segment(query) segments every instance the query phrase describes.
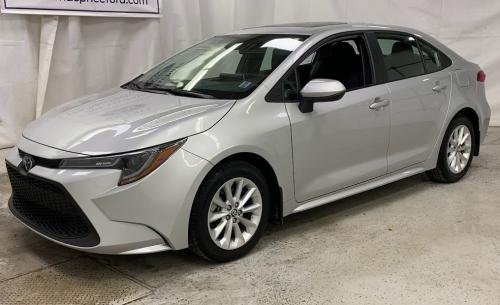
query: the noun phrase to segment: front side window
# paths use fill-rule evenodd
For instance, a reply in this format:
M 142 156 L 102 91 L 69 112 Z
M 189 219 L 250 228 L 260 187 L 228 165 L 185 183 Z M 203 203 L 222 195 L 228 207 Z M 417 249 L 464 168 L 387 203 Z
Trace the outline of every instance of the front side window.
M 377 41 L 382 53 L 384 62 L 388 77 L 388 81 L 394 81 L 402 79 L 409 78 L 421 75 L 425 73 L 424 67 L 416 40 L 410 36 L 404 36 L 387 34 L 377 34 Z
M 425 67 L 427 73 L 431 73 L 439 71 L 451 65 L 451 60 L 445 55 L 443 53 L 427 43 L 419 39 L 419 44 L 420 46 Z
M 253 34 L 251 35 L 231 35 L 214 37 L 188 49 L 172 57 L 127 85 L 127 88 L 155 92 L 168 92 L 174 94 L 198 97 L 226 99 L 239 99 L 247 96 L 257 88 L 262 81 L 284 61 L 287 56 L 300 46 L 307 36 L 287 35 Z
M 346 87 L 347 91 L 358 89 L 371 84 L 372 82 L 372 75 L 366 46 L 362 37 L 357 37 L 343 40 L 337 40 L 322 46 L 314 52 L 309 55 L 292 70 L 283 81 L 283 92 L 285 100 L 294 100 L 300 97 L 299 91 L 310 81 L 318 78 L 338 80 Z

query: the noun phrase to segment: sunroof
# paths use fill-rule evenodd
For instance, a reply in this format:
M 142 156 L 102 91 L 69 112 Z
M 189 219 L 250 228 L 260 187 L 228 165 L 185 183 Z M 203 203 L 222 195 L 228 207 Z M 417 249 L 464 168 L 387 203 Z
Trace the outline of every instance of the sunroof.
M 266 26 L 267 27 L 305 27 L 309 28 L 320 27 L 336 25 L 347 24 L 343 22 L 304 22 L 302 23 L 294 23 L 282 24 L 278 24 Z

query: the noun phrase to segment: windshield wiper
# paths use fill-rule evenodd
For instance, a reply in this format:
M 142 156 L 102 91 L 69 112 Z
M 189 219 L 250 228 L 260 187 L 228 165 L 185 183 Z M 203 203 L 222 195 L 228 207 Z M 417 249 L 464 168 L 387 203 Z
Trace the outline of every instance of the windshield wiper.
M 214 99 L 214 96 L 211 95 L 198 92 L 185 90 L 184 89 L 174 88 L 149 87 L 142 87 L 141 90 L 153 92 L 155 91 L 158 92 L 164 92 L 180 96 L 185 96 L 201 98 L 208 99 Z
M 121 86 L 121 88 L 126 88 L 134 90 L 140 90 L 142 89 L 142 85 L 139 84 L 139 82 L 137 82 L 138 79 L 144 75 L 142 74 Z
M 208 99 L 214 99 L 215 97 L 211 95 L 198 92 L 194 91 L 190 91 L 182 89 L 176 88 L 166 88 L 151 86 L 151 83 L 141 83 L 137 81 L 143 74 L 142 74 L 125 84 L 120 87 L 135 90 L 151 92 L 158 92 L 167 93 L 180 96 L 185 96 L 201 98 Z

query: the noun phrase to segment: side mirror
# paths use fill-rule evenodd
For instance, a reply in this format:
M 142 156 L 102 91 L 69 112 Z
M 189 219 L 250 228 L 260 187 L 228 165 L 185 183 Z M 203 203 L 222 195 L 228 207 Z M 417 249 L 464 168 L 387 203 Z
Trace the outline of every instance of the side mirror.
M 300 111 L 304 113 L 308 113 L 313 111 L 313 104 L 316 102 L 325 102 L 334 101 L 338 100 L 342 98 L 346 92 L 346 88 L 340 81 L 328 79 L 313 79 L 306 84 L 301 91 L 302 100 L 299 104 Z

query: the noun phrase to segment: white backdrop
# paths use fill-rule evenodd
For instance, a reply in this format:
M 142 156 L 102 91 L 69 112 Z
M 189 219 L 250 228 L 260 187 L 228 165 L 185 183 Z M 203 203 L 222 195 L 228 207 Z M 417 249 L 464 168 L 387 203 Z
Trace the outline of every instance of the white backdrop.
M 500 125 L 500 1 L 496 0 L 374 0 L 370 1 L 362 0 L 163 0 L 163 17 L 159 19 L 138 19 L 90 17 L 48 17 L 0 14 L 0 148 L 13 145 L 25 125 L 35 117 L 37 100 L 40 106 L 44 101 L 42 112 L 77 97 L 103 90 L 120 84 L 151 67 L 173 52 L 188 46 L 206 37 L 245 27 L 276 23 L 304 21 L 355 21 L 403 25 L 417 28 L 435 36 L 467 59 L 479 63 L 487 73 L 487 95 L 493 110 L 491 125 Z

